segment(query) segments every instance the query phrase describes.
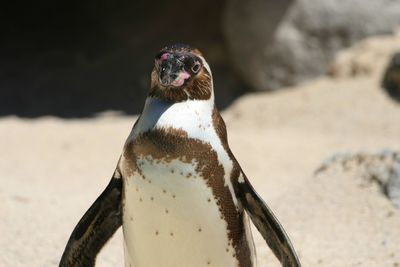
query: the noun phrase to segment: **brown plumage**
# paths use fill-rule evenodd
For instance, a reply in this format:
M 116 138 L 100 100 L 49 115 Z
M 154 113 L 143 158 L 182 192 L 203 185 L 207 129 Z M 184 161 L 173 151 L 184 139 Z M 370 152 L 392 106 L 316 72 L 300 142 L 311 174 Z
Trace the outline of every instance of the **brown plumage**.
M 142 262 L 153 262 L 162 259 L 163 264 L 212 266 L 221 262 L 229 262 L 229 266 L 242 267 L 255 267 L 252 239 L 246 218 L 247 213 L 274 253 L 284 267 L 301 267 L 300 263 L 288 237 L 279 222 L 265 203 L 257 194 L 244 173 L 229 147 L 225 124 L 213 101 L 213 91 L 211 71 L 200 52 L 185 45 L 172 45 L 164 48 L 156 55 L 154 68 L 151 74 L 151 85 L 148 98 L 143 112 L 135 124 L 125 146 L 116 170 L 109 185 L 83 217 L 71 235 L 60 263 L 61 267 L 94 266 L 96 256 L 105 243 L 123 222 L 124 224 L 125 243 L 130 242 L 126 248 L 128 264 L 136 264 L 135 254 L 140 259 L 141 267 L 148 265 Z M 164 246 L 160 249 L 156 248 L 157 243 L 172 240 L 181 240 L 185 243 L 190 242 L 187 238 L 197 238 L 202 244 L 193 244 L 204 250 L 185 258 L 174 251 L 186 251 L 187 245 L 174 243 L 178 247 Z M 133 237 L 154 245 L 148 248 L 137 242 Z M 186 203 L 193 203 L 197 208 L 178 209 Z M 187 227 L 191 233 L 180 233 L 181 226 Z M 189 190 L 190 194 L 182 200 L 182 190 Z M 185 217 L 188 221 L 182 222 L 176 214 Z M 150 220 L 153 215 L 161 220 L 156 222 Z M 197 217 L 204 216 L 195 220 L 193 214 L 201 211 Z M 167 224 L 174 221 L 179 226 Z M 137 255 L 137 251 L 142 251 L 144 255 Z M 164 255 L 162 251 L 168 251 L 169 255 Z M 219 231 L 212 233 L 213 227 Z M 208 248 L 214 246 L 218 251 Z

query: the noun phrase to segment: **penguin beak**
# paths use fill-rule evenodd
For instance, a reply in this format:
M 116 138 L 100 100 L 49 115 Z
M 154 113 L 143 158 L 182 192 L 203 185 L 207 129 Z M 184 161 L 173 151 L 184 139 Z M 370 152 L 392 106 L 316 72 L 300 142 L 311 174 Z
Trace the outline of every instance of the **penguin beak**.
M 189 78 L 190 74 L 185 71 L 184 66 L 184 62 L 176 55 L 169 53 L 164 53 L 160 58 L 157 63 L 158 75 L 160 84 L 165 87 L 170 86 L 178 87 L 184 84 L 185 80 Z

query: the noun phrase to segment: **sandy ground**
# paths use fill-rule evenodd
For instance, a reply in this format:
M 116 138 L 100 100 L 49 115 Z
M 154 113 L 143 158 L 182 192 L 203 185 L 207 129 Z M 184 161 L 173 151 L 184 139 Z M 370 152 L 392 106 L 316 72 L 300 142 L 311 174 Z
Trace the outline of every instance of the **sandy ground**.
M 374 152 L 386 149 L 400 150 L 400 105 L 393 103 L 379 88 L 380 77 L 390 54 L 396 50 L 400 50 L 400 36 L 372 38 L 341 54 L 334 65 L 336 78 L 324 77 L 293 89 L 270 94 L 261 93 L 243 96 L 223 114 L 227 124 L 231 147 L 251 181 L 282 222 L 298 251 L 303 266 L 330 266 L 335 267 L 358 266 L 395 267 L 400 265 L 400 214 L 373 184 L 369 186 L 360 186 L 355 178 L 347 174 L 314 176 L 313 172 L 325 159 L 339 152 Z M 126 138 L 136 117 L 108 115 L 93 119 L 65 120 L 49 117 L 32 120 L 9 117 L 0 119 L 0 235 L 0 267 L 51 266 L 57 265 L 67 240 L 75 224 L 108 183 Z M 97 267 L 123 266 L 123 254 L 120 230 L 107 245 L 99 257 Z M 259 266 L 279 266 L 259 235 L 255 234 Z M 351 76 L 348 71 L 349 66 L 362 69 L 359 75 Z

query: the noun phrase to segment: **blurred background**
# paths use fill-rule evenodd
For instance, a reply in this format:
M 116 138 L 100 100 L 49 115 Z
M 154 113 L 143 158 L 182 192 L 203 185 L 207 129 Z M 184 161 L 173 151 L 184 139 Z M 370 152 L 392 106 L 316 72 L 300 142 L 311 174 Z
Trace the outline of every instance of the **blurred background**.
M 154 55 L 165 45 L 177 42 L 187 43 L 203 52 L 213 71 L 216 101 L 227 124 L 231 148 L 255 187 L 275 212 L 290 236 L 304 266 L 360 266 L 393 267 L 400 266 L 400 42 L 400 0 L 304 0 L 142 1 L 45 1 L 36 2 L 21 1 L 4 3 L 0 9 L 0 183 L 0 266 L 56 266 L 72 229 L 85 211 L 105 187 L 118 159 L 126 137 L 142 108 L 148 90 Z M 97 266 L 123 266 L 123 251 L 120 230 L 100 255 Z M 260 266 L 279 266 L 262 239 L 254 229 Z
M 46 115 L 53 115 L 65 117 L 75 117 L 90 116 L 106 110 L 114 110 L 129 114 L 139 113 L 148 90 L 151 71 L 156 53 L 167 44 L 178 42 L 188 43 L 199 48 L 206 54 L 216 73 L 216 83 L 224 89 L 218 91 L 221 106 L 225 106 L 244 91 L 241 81 L 233 72 L 222 30 L 222 15 L 224 3 L 212 1 L 183 2 L 174 0 L 169 2 L 161 1 L 155 3 L 147 1 L 120 1 L 116 2 L 104 1 L 46 1 L 21 3 L 16 2 L 1 10 L 3 40 L 0 45 L 1 57 L 1 90 L 0 115 L 14 114 L 24 117 L 34 117 Z
M 252 1 L 246 4 L 239 1 L 210 1 L 184 2 L 178 0 L 154 2 L 140 1 L 67 1 L 9 2 L 0 9 L 2 40 L 0 47 L 0 115 L 16 115 L 24 117 L 36 117 L 46 115 L 69 117 L 91 116 L 106 110 L 115 110 L 130 114 L 139 114 L 149 83 L 149 78 L 154 56 L 162 46 L 176 42 L 183 42 L 199 48 L 206 56 L 213 69 L 216 87 L 217 100 L 220 107 L 225 108 L 237 97 L 246 92 L 272 90 L 295 84 L 325 73 L 329 70 L 329 64 L 337 51 L 367 36 L 390 33 L 400 21 L 399 2 L 390 0 L 372 1 L 367 5 L 362 0 L 339 3 L 335 1 Z

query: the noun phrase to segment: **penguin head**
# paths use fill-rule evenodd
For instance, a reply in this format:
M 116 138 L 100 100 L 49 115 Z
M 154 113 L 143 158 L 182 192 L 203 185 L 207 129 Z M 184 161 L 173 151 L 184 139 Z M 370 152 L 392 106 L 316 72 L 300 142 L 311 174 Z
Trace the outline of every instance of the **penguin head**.
M 200 99 L 204 100 L 211 97 L 212 89 L 212 83 L 211 72 L 206 61 L 199 50 L 191 48 L 190 46 L 182 44 L 176 44 L 163 47 L 155 57 L 151 80 L 151 89 L 150 94 L 171 102 L 178 102 L 190 99 Z

